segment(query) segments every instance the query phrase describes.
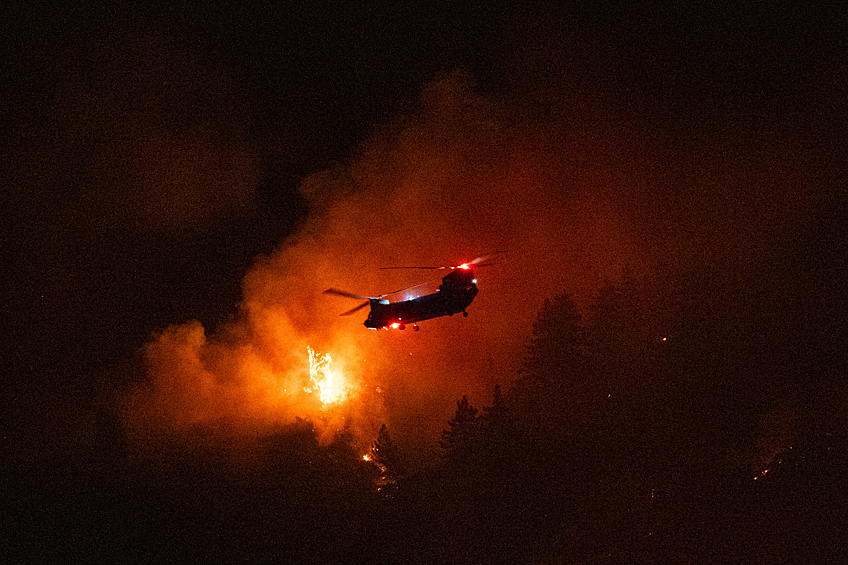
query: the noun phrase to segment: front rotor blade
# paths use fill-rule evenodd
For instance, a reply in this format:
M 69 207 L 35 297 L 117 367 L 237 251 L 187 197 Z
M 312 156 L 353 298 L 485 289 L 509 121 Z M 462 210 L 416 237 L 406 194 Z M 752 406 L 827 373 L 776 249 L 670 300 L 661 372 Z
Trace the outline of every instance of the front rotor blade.
M 347 316 L 353 314 L 368 305 L 369 305 L 370 301 L 371 300 L 366 300 L 365 302 L 359 305 L 352 309 L 341 314 L 339 315 L 342 316 Z
M 324 291 L 323 294 L 330 294 L 335 295 L 362 300 L 365 299 L 369 299 L 369 297 L 355 294 L 333 288 L 331 288 Z

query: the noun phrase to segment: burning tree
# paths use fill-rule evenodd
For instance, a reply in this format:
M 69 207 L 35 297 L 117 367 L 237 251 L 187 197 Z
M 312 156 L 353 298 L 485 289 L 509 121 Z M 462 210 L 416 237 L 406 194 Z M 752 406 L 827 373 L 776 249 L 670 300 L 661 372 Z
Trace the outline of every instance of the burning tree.
M 346 397 L 346 391 L 338 376 L 331 366 L 332 360 L 331 356 L 328 354 L 321 356 L 317 354 L 308 346 L 310 376 L 310 382 L 308 386 L 303 388 L 306 393 L 310 393 L 314 390 L 318 390 L 321 401 L 324 406 L 338 402 Z

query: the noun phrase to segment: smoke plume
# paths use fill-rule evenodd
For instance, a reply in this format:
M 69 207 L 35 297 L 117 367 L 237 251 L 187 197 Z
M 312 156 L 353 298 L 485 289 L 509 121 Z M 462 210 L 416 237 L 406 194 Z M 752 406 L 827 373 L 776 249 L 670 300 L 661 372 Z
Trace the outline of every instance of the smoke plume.
M 146 348 L 150 382 L 133 396 L 131 414 L 146 426 L 180 428 L 223 422 L 242 430 L 266 427 L 300 417 L 337 425 L 344 419 L 367 437 L 385 419 L 397 436 L 418 444 L 434 443 L 455 399 L 465 393 L 480 403 L 488 401 L 495 382 L 506 386 L 515 375 L 531 322 L 544 299 L 564 289 L 584 295 L 627 265 L 632 269 L 643 263 L 638 231 L 617 200 L 635 180 L 634 165 L 622 162 L 614 150 L 586 132 L 575 133 L 568 123 L 535 123 L 504 100 L 477 94 L 466 75 L 456 72 L 426 86 L 416 110 L 377 130 L 347 163 L 335 165 L 305 180 L 300 188 L 312 211 L 300 229 L 269 256 L 258 258 L 243 280 L 243 298 L 236 321 L 209 331 L 194 321 L 164 329 Z M 325 288 L 336 287 L 371 296 L 418 283 L 429 283 L 415 292 L 434 292 L 440 272 L 379 270 L 383 266 L 455 265 L 495 250 L 508 250 L 491 266 L 479 268 L 479 295 L 469 309 L 470 317 L 443 318 L 422 323 L 422 331 L 369 332 L 362 324 L 367 311 L 343 318 L 337 315 L 353 306 L 342 298 L 321 295 Z M 309 377 L 307 346 L 330 356 L 351 393 L 342 406 L 325 407 L 303 392 Z
M 544 89 L 520 91 L 521 97 L 479 94 L 467 76 L 457 71 L 425 86 L 416 109 L 376 129 L 354 156 L 306 179 L 299 187 L 311 210 L 303 225 L 272 254 L 258 258 L 243 280 L 243 299 L 234 322 L 209 331 L 194 321 L 163 330 L 146 348 L 150 384 L 133 396 L 131 414 L 146 426 L 180 428 L 214 423 L 250 431 L 306 417 L 329 433 L 345 424 L 358 433 L 366 446 L 384 421 L 397 439 L 426 453 L 432 452 L 457 398 L 465 394 L 479 407 L 489 402 L 495 383 L 507 388 L 518 372 L 531 324 L 544 300 L 564 290 L 582 300 L 625 271 L 663 287 L 680 271 L 708 261 L 741 280 L 757 261 L 769 258 L 755 247 L 768 239 L 788 236 L 782 220 L 792 216 L 796 201 L 780 186 L 760 208 L 769 214 L 764 222 L 743 206 L 756 203 L 769 189 L 759 176 L 774 162 L 772 149 L 737 166 L 730 157 L 732 142 L 718 143 L 710 133 L 708 150 L 677 147 L 677 136 L 654 123 L 636 119 L 607 96 L 588 96 L 585 88 L 556 96 Z M 355 304 L 321 292 L 332 286 L 370 297 L 425 281 L 432 284 L 415 292 L 432 292 L 439 283 L 438 272 L 378 269 L 387 266 L 459 264 L 494 250 L 508 250 L 478 274 L 480 293 L 468 310 L 469 317 L 447 317 L 421 323 L 421 331 L 370 331 L 363 327 L 366 309 L 348 318 L 337 315 Z M 308 382 L 308 347 L 330 356 L 350 393 L 345 402 L 327 407 L 303 392 Z M 754 179 L 753 188 L 726 188 L 721 163 Z M 752 141 L 754 157 L 762 144 Z

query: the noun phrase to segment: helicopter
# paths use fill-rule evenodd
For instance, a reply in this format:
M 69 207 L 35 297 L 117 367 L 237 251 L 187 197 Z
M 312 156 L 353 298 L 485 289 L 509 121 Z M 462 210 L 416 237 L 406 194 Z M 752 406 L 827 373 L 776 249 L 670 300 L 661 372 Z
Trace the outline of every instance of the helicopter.
M 371 310 L 363 325 L 370 329 L 403 329 L 410 323 L 416 332 L 420 329 L 417 323 L 424 320 L 461 313 L 465 317 L 469 316 L 466 310 L 478 293 L 477 282 L 474 266 L 483 266 L 488 256 L 477 258 L 470 262 L 450 267 L 386 267 L 382 269 L 450 269 L 450 273 L 443 277 L 441 284 L 436 292 L 415 298 L 394 302 L 390 302 L 386 297 L 420 285 L 408 287 L 375 297 L 362 296 L 333 288 L 328 289 L 323 293 L 364 300 L 366 301 L 356 307 L 340 315 L 345 316 L 350 315 L 369 305 Z

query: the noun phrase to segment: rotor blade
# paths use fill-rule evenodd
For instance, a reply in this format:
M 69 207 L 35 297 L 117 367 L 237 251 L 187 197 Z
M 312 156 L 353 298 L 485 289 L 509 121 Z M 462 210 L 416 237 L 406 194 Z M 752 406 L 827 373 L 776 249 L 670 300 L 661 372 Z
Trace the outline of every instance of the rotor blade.
M 399 266 L 385 267 L 379 268 L 382 270 L 407 269 L 438 270 L 455 269 L 462 265 L 472 266 L 481 264 L 490 259 L 496 255 L 505 253 L 505 251 L 494 251 L 486 255 L 478 257 L 470 261 L 459 265 L 449 266 Z
M 362 300 L 365 299 L 369 299 L 369 297 L 355 294 L 340 290 L 331 288 L 324 291 L 323 294 L 330 294 L 335 295 Z
M 423 282 L 425 283 L 421 283 L 414 285 L 402 288 L 383 295 L 380 298 L 394 294 L 396 294 L 404 291 L 407 290 L 430 284 L 432 284 L 432 282 Z
M 347 316 L 352 314 L 358 311 L 368 305 L 369 305 L 370 301 L 371 300 L 366 300 L 365 302 L 359 305 L 352 309 L 341 314 L 339 315 L 342 316 Z
M 412 269 L 433 270 L 438 270 L 452 268 L 450 267 L 446 267 L 442 266 L 438 267 L 418 266 L 395 266 L 391 267 L 381 267 L 380 270 L 387 270 L 408 269 Z
M 482 256 L 476 258 L 470 262 L 465 264 L 472 265 L 478 265 L 482 264 L 486 261 L 499 254 L 506 253 L 505 251 L 494 251 L 486 255 Z

